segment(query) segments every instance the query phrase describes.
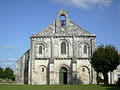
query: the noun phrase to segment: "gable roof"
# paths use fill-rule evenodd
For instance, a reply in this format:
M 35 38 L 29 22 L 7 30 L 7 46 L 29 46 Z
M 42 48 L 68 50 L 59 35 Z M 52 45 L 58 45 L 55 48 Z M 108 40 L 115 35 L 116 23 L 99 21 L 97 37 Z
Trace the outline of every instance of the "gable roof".
M 44 29 L 36 34 L 32 35 L 32 37 L 39 36 L 73 36 L 84 35 L 82 36 L 86 35 L 91 36 L 95 36 L 95 34 L 90 33 L 82 28 L 71 21 L 70 20 L 68 17 L 68 12 L 66 12 L 63 8 L 62 10 L 58 12 L 58 17 L 53 23 L 49 25 Z M 64 16 L 62 15 L 64 14 L 66 18 L 67 25 L 63 26 L 61 26 L 59 25 L 60 21 L 60 16 Z
M 63 26 L 65 30 L 64 31 L 60 31 L 60 28 L 56 28 L 55 25 L 55 21 L 51 24 L 47 26 L 49 27 L 47 27 L 41 31 L 36 34 L 32 35 L 33 37 L 36 36 L 63 36 L 67 35 L 70 36 L 83 35 L 95 36 L 95 34 L 93 34 L 85 30 L 81 27 L 72 22 L 71 21 L 69 26 Z

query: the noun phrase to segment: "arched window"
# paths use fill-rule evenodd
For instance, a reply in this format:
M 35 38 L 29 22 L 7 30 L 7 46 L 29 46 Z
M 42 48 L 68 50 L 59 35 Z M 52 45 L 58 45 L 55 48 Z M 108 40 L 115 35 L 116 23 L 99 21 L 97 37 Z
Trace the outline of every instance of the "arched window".
M 40 68 L 40 72 L 46 72 L 46 67 L 43 65 L 41 65 Z
M 65 15 L 61 15 L 60 18 L 60 24 L 61 26 L 65 26 L 66 24 L 66 19 Z
M 61 54 L 66 54 L 66 44 L 67 43 L 63 42 L 61 44 Z
M 88 46 L 84 45 L 84 54 L 87 54 L 87 47 Z
M 42 68 L 42 72 L 44 72 L 44 68 Z
M 39 54 L 42 54 L 42 46 L 39 46 Z
M 83 66 L 82 71 L 83 72 L 85 72 L 85 68 Z

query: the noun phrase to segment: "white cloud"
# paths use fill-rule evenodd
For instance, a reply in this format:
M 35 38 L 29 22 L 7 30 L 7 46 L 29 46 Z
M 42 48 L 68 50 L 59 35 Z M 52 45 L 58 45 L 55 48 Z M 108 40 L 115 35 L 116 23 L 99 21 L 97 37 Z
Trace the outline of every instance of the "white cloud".
M 120 3 L 118 6 L 118 13 L 120 16 Z
M 89 9 L 95 6 L 96 4 L 99 8 L 103 7 L 108 6 L 112 3 L 112 0 L 52 0 L 54 1 L 65 5 L 72 6 L 85 9 Z
M 120 12 L 120 5 L 118 5 L 118 9 Z
M 1 65 L 8 66 L 12 66 L 14 64 L 10 63 L 1 63 Z
M 4 47 L 4 48 L 9 49 L 16 49 L 17 47 L 11 45 L 7 45 L 5 46 Z
M 12 58 L 8 58 L 8 60 L 12 61 L 16 61 L 18 59 Z

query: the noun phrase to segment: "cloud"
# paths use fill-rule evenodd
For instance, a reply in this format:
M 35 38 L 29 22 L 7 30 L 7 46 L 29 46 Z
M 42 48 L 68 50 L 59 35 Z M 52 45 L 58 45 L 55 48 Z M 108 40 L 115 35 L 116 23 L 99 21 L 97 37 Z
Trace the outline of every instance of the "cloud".
M 120 11 L 120 3 L 118 6 L 118 10 Z
M 7 45 L 5 46 L 4 47 L 4 48 L 9 49 L 16 49 L 17 47 L 11 45 Z
M 16 61 L 18 59 L 12 58 L 8 58 L 8 60 L 12 61 Z
M 52 0 L 55 2 L 60 3 L 64 5 L 76 7 L 85 9 L 89 9 L 97 5 L 100 9 L 104 7 L 109 6 L 112 2 L 112 0 Z
M 10 63 L 1 63 L 1 65 L 8 66 L 12 66 L 14 64 Z

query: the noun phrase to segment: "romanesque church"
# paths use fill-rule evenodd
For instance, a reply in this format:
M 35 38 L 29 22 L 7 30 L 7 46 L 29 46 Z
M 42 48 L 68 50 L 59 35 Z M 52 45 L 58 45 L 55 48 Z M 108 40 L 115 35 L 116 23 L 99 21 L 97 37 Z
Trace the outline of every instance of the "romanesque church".
M 16 63 L 16 82 L 22 84 L 40 85 L 53 84 L 95 84 L 96 82 L 96 73 L 92 67 L 90 63 L 90 58 L 96 47 L 96 35 L 88 32 L 81 27 L 72 22 L 69 17 L 68 12 L 63 9 L 58 12 L 57 13 L 57 17 L 55 21 L 51 24 L 47 26 L 47 27 L 36 34 L 33 34 L 30 38 L 30 48 Z

